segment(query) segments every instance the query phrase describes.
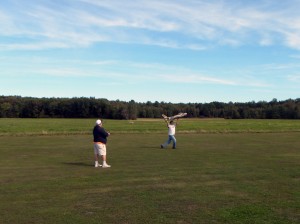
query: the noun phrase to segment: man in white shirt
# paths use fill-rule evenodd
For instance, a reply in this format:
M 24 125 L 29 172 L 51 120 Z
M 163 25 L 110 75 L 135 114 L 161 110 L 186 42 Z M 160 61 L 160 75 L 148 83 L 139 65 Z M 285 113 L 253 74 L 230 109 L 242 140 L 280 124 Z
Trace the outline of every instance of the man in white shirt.
M 176 139 L 175 137 L 176 127 L 178 120 L 178 119 L 172 120 L 169 122 L 165 119 L 166 123 L 167 121 L 168 133 L 168 140 L 163 144 L 161 144 L 161 148 L 166 148 L 172 141 L 173 143 L 173 147 L 171 148 L 176 149 Z M 174 121 L 176 120 L 176 122 Z

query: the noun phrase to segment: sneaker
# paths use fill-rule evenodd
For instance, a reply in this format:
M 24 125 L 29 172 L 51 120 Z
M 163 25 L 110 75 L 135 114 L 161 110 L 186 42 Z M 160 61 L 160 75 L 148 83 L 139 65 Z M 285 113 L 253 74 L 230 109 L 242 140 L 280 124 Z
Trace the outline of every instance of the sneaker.
M 102 165 L 100 164 L 95 164 L 96 169 L 98 167 L 102 167 Z
M 163 144 L 162 146 L 161 144 L 161 148 L 164 148 Z
M 106 165 L 102 165 L 102 168 L 110 168 L 111 166 L 112 165 L 104 164 Z

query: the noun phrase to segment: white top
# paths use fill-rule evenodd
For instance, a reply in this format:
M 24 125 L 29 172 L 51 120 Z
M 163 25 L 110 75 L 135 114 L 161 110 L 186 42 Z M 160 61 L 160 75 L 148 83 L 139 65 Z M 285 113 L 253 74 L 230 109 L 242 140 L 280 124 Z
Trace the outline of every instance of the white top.
M 175 135 L 175 129 L 176 125 L 173 124 L 169 124 L 168 127 L 169 128 L 168 135 Z

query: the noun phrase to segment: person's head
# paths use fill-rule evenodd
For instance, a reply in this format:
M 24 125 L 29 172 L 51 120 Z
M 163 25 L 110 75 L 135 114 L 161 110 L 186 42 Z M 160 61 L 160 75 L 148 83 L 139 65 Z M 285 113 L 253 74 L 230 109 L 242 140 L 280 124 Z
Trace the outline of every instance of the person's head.
M 170 124 L 174 124 L 174 120 L 172 120 L 171 122 L 170 120 Z
M 101 126 L 102 126 L 102 122 L 99 118 L 98 121 L 97 119 L 95 124 Z

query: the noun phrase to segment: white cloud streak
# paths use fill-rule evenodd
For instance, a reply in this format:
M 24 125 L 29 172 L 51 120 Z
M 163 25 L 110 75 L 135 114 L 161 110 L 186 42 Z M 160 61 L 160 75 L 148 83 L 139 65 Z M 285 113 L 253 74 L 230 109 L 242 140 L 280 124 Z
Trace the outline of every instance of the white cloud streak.
M 0 7 L 0 37 L 15 37 L 24 36 L 28 41 L 24 43 L 8 42 L 0 44 L 0 50 L 63 48 L 70 47 L 86 47 L 92 44 L 105 41 L 110 42 L 146 44 L 172 48 L 182 48 L 196 50 L 203 50 L 212 45 L 245 45 L 249 43 L 261 45 L 270 45 L 277 44 L 300 50 L 300 16 L 297 9 L 300 9 L 300 2 L 292 0 L 282 1 L 260 1 L 260 5 L 255 1 L 251 2 L 239 1 L 223 1 L 217 0 L 209 1 L 201 1 L 189 0 L 185 1 L 171 0 L 154 0 L 150 1 L 142 0 L 126 0 L 122 1 L 114 0 L 105 0 L 99 1 L 91 0 L 33 1 L 26 1 L 26 5 L 16 0 L 4 0 L 5 5 Z
M 294 75 L 289 75 L 288 77 L 289 81 L 293 82 L 300 83 L 300 74 L 296 74 Z
M 271 85 L 265 83 L 259 79 L 251 76 L 241 76 L 237 74 L 226 77 L 224 74 L 207 74 L 183 67 L 173 65 L 173 66 L 156 63 L 140 63 L 128 61 L 107 60 L 101 61 L 80 61 L 76 60 L 64 61 L 64 65 L 52 59 L 51 60 L 36 58 L 29 58 L 23 62 L 23 70 L 17 75 L 29 75 L 39 77 L 73 78 L 98 78 L 111 80 L 109 82 L 119 83 L 123 85 L 130 84 L 154 83 L 179 84 L 190 84 L 194 85 L 205 84 L 232 86 L 266 87 Z M 30 62 L 28 61 L 38 61 L 39 67 L 32 71 L 30 67 L 24 66 Z M 9 71 L 6 73 L 15 73 Z

